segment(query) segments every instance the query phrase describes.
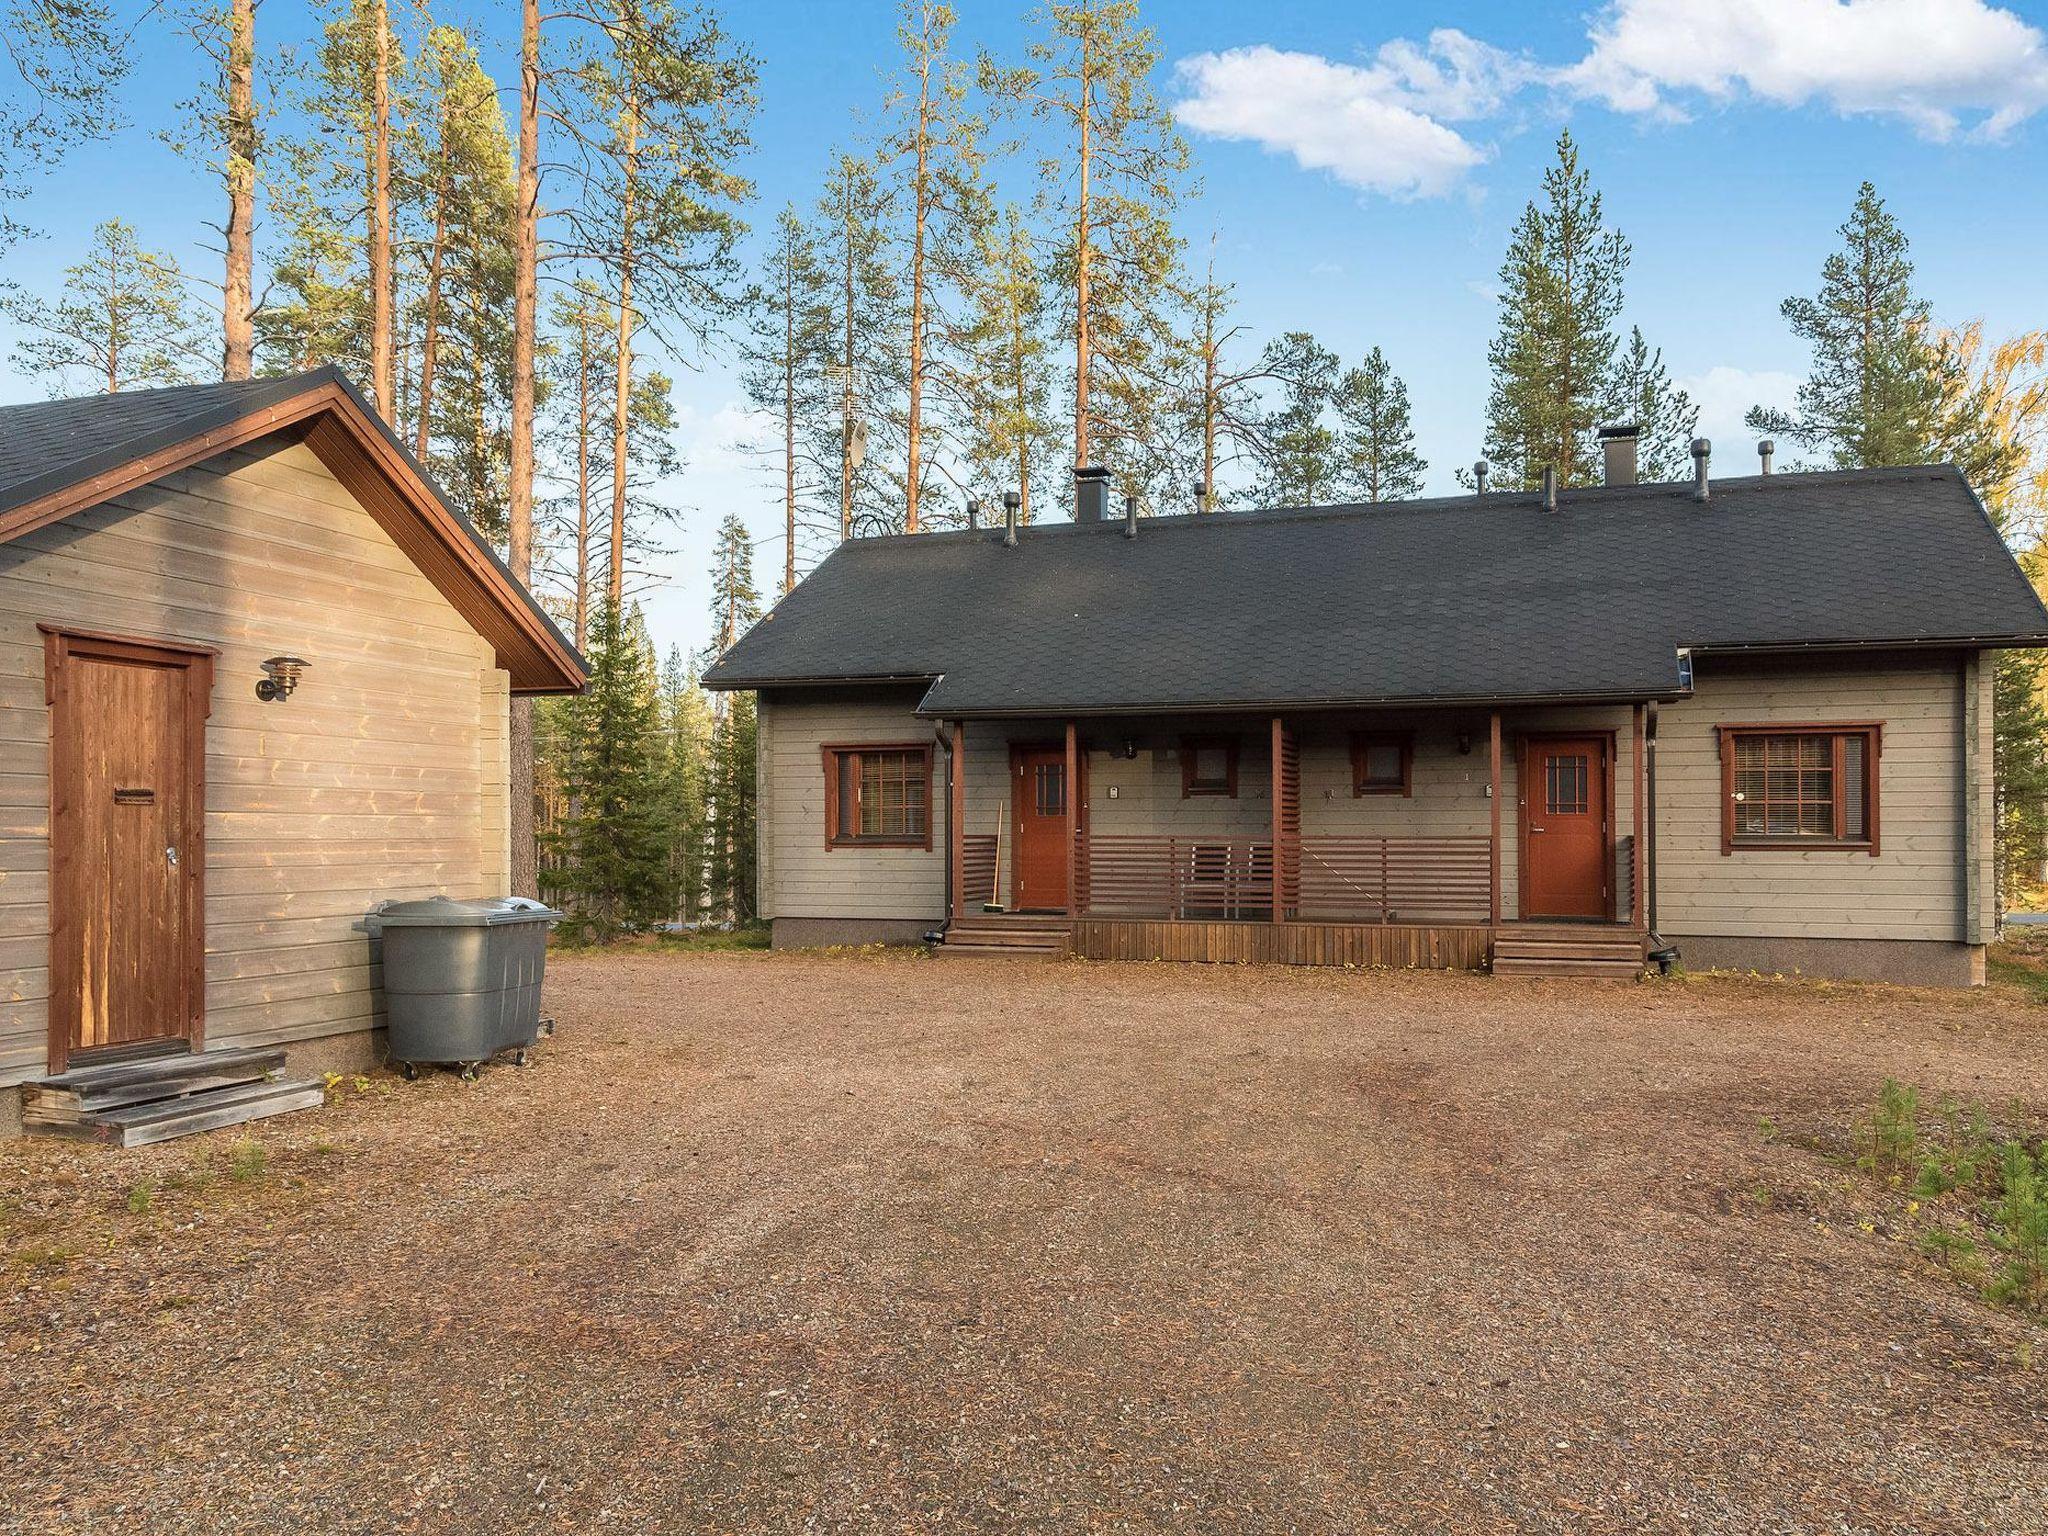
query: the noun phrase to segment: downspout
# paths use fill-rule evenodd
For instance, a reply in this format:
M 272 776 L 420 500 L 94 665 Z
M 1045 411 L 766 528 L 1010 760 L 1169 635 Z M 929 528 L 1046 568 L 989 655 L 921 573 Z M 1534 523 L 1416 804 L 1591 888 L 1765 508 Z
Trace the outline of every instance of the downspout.
M 1657 781 L 1659 704 L 1653 699 L 1646 704 L 1644 745 L 1645 751 L 1644 785 L 1646 806 L 1644 863 L 1645 893 L 1645 920 L 1649 933 L 1649 957 L 1663 974 L 1669 974 L 1681 959 L 1678 947 L 1660 937 L 1658 915 L 1657 850 L 1658 844 Z
M 1984 868 L 1978 852 L 1985 828 L 1980 783 L 1982 712 L 1982 652 L 1964 652 L 1959 679 L 1961 691 L 1959 722 L 1962 737 L 1960 754 L 1961 802 L 1960 851 L 1961 935 L 1963 944 L 1976 947 L 1987 942 L 1983 919 L 1984 893 Z
M 957 767 L 950 737 L 942 725 L 934 729 L 936 744 L 946 763 L 945 803 L 948 822 L 944 859 L 944 890 L 946 894 L 946 914 L 937 928 L 922 935 L 923 942 L 932 945 L 941 944 L 951 921 L 951 900 L 955 885 L 954 853 L 955 837 L 952 825 L 954 801 L 953 788 Z

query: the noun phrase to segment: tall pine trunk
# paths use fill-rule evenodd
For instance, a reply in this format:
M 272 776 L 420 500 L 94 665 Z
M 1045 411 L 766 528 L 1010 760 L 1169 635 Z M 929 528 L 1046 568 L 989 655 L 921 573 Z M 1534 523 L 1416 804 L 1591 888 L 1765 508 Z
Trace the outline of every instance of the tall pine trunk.
M 610 565 L 607 593 L 613 608 L 622 608 L 626 538 L 633 361 L 635 234 L 638 158 L 639 111 L 636 80 L 628 83 L 635 97 L 625 106 L 620 222 L 613 430 Z
M 521 76 L 514 220 L 515 267 L 511 418 L 509 456 L 508 563 L 513 576 L 524 584 L 530 580 L 533 530 L 534 443 L 539 171 L 540 12 L 538 0 L 522 0 Z M 511 882 L 514 893 L 532 897 L 538 893 L 538 860 L 534 826 L 534 755 L 532 705 L 528 699 L 511 701 L 510 746 L 510 802 Z
M 920 527 L 922 391 L 924 373 L 926 294 L 926 240 L 931 201 L 929 142 L 931 114 L 930 87 L 930 56 L 928 48 L 920 56 L 920 89 L 915 132 L 915 169 L 913 183 L 913 236 L 911 272 L 907 431 L 906 532 L 917 533 Z M 924 14 L 927 31 L 932 18 L 928 9 Z
M 797 501 L 796 416 L 796 296 L 793 241 L 786 245 L 783 271 L 785 336 L 783 358 L 784 491 L 785 497 L 785 563 L 783 593 L 787 596 L 796 583 Z
M 593 422 L 591 379 L 593 345 L 591 331 L 592 316 L 586 301 L 578 310 L 578 350 L 577 515 L 575 607 L 576 644 L 580 653 L 588 645 L 590 602 L 590 438 Z
M 256 147 L 254 91 L 254 0 L 231 0 L 226 75 L 225 177 L 230 205 L 225 232 L 225 271 L 223 289 L 223 379 L 247 379 L 253 374 L 253 213 Z
M 433 225 L 424 295 L 420 370 L 417 397 L 417 433 L 416 456 L 425 463 L 431 438 L 432 402 L 439 352 L 439 329 L 447 232 L 447 207 L 450 191 L 447 109 L 444 102 L 442 158 L 437 180 Z
M 374 33 L 372 56 L 371 176 L 369 222 L 369 274 L 372 291 L 371 362 L 372 386 L 378 411 L 391 423 L 398 420 L 394 358 L 393 285 L 390 171 L 390 30 L 386 0 L 373 0 L 370 10 Z
M 1091 223 L 1092 119 L 1092 62 L 1090 40 L 1083 36 L 1079 84 L 1079 117 L 1078 194 L 1075 232 L 1076 362 L 1075 393 L 1075 466 L 1089 463 L 1090 443 L 1090 378 L 1093 348 L 1091 304 L 1092 230 Z

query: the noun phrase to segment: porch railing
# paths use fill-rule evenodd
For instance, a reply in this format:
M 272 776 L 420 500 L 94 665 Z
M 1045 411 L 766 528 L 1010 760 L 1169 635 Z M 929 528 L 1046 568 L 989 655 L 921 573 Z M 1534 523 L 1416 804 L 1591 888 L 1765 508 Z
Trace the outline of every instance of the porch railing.
M 1490 849 L 1487 837 L 1432 838 L 1313 835 L 1299 838 L 1298 898 L 1288 916 L 1305 920 L 1387 923 L 1410 921 L 1486 922 L 1490 908 Z M 1240 919 L 1267 921 L 1273 918 L 1273 843 L 1269 840 L 1123 834 L 1082 835 L 1077 857 L 1078 910 L 1090 914 L 1189 920 Z

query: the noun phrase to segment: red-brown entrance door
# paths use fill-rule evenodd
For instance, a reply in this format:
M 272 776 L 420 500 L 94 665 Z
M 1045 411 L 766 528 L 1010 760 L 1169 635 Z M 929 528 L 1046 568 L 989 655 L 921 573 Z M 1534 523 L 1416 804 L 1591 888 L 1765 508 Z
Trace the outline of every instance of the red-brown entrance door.
M 1065 911 L 1068 905 L 1067 864 L 1065 841 L 1067 805 L 1066 761 L 1063 747 L 1014 748 L 1012 754 L 1014 849 L 1013 874 L 1013 906 L 1024 910 Z
M 1608 918 L 1610 853 L 1607 798 L 1607 743 L 1599 737 L 1579 738 L 1533 738 L 1527 743 L 1521 793 L 1523 863 L 1520 881 L 1522 918 Z
M 47 635 L 47 681 L 51 704 L 52 892 L 50 1065 L 60 1071 L 74 1053 L 162 1038 L 185 1039 L 197 1047 L 203 1020 L 203 922 L 202 915 L 204 722 L 208 711 L 211 655 L 111 637 L 52 632 Z

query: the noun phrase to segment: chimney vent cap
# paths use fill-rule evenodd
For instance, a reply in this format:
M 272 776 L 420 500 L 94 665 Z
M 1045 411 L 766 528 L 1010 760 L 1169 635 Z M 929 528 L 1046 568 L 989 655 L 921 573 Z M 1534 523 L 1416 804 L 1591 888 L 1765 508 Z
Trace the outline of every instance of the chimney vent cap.
M 1638 439 L 1641 435 L 1640 425 L 1634 422 L 1627 422 L 1608 425 L 1598 428 L 1596 436 L 1599 440 L 1622 439 Z

